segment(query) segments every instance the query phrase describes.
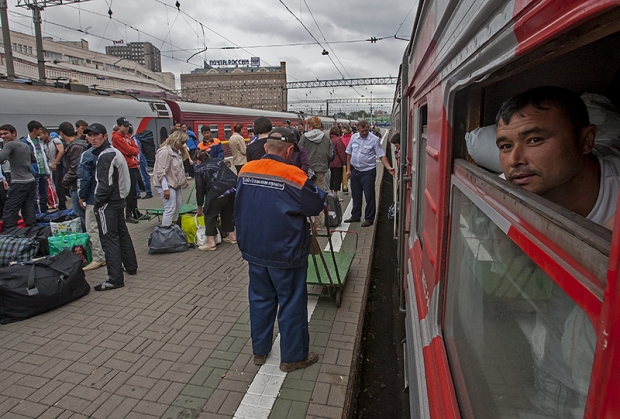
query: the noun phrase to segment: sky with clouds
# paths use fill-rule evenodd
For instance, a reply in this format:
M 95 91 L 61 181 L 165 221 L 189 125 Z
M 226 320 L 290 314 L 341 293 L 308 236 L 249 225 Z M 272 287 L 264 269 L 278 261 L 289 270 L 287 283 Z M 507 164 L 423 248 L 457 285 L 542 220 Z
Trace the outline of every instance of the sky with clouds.
M 122 40 L 126 42 L 149 41 L 162 51 L 162 70 L 176 73 L 179 88 L 178 76 L 202 66 L 203 60 L 249 59 L 254 56 L 261 58 L 261 64 L 278 66 L 281 61 L 287 62 L 287 81 L 327 80 L 351 78 L 396 76 L 407 42 L 411 35 L 417 0 L 389 0 L 381 2 L 376 0 L 179 0 L 180 12 L 175 5 L 176 0 L 92 0 L 85 2 L 46 8 L 43 13 L 43 34 L 59 40 L 88 40 L 91 50 L 105 52 L 105 45 L 112 45 L 112 40 Z M 342 98 L 376 97 L 393 98 L 395 85 L 289 90 L 289 102 L 306 99 L 320 100 Z M 8 0 L 10 26 L 12 30 L 34 34 L 30 10 L 16 7 L 17 0 Z M 389 110 L 390 104 L 375 104 L 375 108 Z M 380 39 L 375 43 L 366 41 L 372 37 Z M 329 55 L 322 55 L 323 49 L 329 50 Z M 113 20 L 108 17 L 108 10 L 112 11 Z M 333 104 L 334 108 L 350 106 Z M 314 110 L 318 109 L 321 104 L 313 104 Z

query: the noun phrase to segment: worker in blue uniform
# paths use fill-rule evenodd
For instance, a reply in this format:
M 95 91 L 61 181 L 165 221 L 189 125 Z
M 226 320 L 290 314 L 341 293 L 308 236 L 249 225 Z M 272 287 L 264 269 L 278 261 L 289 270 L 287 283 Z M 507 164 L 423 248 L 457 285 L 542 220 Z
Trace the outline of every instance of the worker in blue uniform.
M 318 360 L 318 354 L 309 352 L 306 281 L 310 238 L 307 216 L 317 216 L 323 208 L 326 193 L 316 187 L 302 170 L 287 163 L 294 151 L 298 150 L 295 135 L 291 130 L 283 127 L 273 129 L 269 134 L 266 145 L 267 154 L 261 159 L 248 162 L 239 173 L 234 211 L 238 244 L 243 257 L 249 264 L 249 295 L 252 344 L 255 365 L 263 365 L 272 347 L 274 323 L 277 314 L 280 334 L 281 370 L 287 372 L 310 366 Z

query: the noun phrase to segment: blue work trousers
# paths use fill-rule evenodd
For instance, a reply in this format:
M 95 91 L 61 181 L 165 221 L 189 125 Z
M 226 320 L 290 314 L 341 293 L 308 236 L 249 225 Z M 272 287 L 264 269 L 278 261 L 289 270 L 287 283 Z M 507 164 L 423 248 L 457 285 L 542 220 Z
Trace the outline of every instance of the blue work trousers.
M 308 298 L 306 284 L 307 266 L 293 269 L 271 268 L 249 263 L 249 292 L 251 331 L 253 354 L 262 356 L 266 355 L 272 350 L 274 322 L 277 315 L 280 334 L 281 362 L 288 363 L 306 360 L 308 356 L 309 343 L 307 303 Z
M 351 182 L 351 191 L 353 203 L 351 218 L 357 220 L 361 220 L 362 198 L 362 193 L 366 199 L 365 220 L 374 224 L 376 210 L 375 189 L 376 169 L 372 169 L 367 171 L 360 171 L 352 168 L 350 180 Z

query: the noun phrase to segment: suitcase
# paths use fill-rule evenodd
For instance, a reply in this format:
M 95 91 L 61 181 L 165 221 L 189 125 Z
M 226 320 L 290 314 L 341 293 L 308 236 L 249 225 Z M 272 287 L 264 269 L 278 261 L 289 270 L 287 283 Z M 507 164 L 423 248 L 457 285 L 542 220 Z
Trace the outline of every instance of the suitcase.
M 0 235 L 0 266 L 7 266 L 12 262 L 23 262 L 28 261 L 35 257 L 39 249 L 39 244 L 34 238 L 16 237 L 8 235 Z
M 39 244 L 38 252 L 35 256 L 46 256 L 50 254 L 49 249 L 48 243 L 48 239 L 51 235 L 51 230 L 49 226 L 35 226 L 31 227 L 17 228 L 8 229 L 0 233 L 0 236 L 5 235 L 9 235 L 14 237 L 27 238 L 32 238 L 36 240 Z
M 51 256 L 38 260 L 26 262 L 0 269 L 0 323 L 5 324 L 25 319 L 59 307 L 87 295 L 90 291 L 90 286 L 86 281 L 81 258 L 68 249 L 56 256 Z
M 338 195 L 335 193 L 330 193 L 326 196 L 326 200 L 328 213 L 327 219 L 325 221 L 327 227 L 335 227 L 339 226 L 342 222 L 342 207 Z

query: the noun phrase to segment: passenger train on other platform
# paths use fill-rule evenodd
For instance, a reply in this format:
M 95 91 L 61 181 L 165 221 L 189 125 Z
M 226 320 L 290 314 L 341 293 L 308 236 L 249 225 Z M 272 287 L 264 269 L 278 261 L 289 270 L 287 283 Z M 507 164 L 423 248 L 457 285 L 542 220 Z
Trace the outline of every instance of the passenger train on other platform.
M 620 213 L 616 213 L 613 231 L 609 230 L 500 178 L 492 161 L 486 162 L 480 151 L 499 161 L 494 131 L 475 149 L 470 132 L 493 125 L 500 105 L 514 95 L 538 86 L 555 85 L 597 98 L 613 121 L 619 122 L 620 85 L 620 0 L 419 0 L 412 38 L 403 57 L 394 105 L 392 130 L 400 132 L 398 250 L 403 309 L 406 313 L 406 364 L 412 418 L 457 419 L 516 418 L 570 418 L 603 419 L 620 417 Z
M 26 134 L 26 125 L 31 120 L 37 120 L 50 130 L 56 130 L 61 122 L 68 121 L 72 124 L 81 119 L 89 123 L 96 122 L 104 124 L 110 132 L 118 117 L 125 116 L 133 126 L 136 133 L 148 130 L 153 131 L 155 146 L 158 147 L 163 139 L 167 138 L 171 128 L 175 122 L 186 123 L 199 136 L 203 125 L 209 126 L 212 136 L 224 141 L 230 138 L 234 124 L 238 122 L 244 125 L 242 134 L 247 138 L 247 130 L 252 127 L 254 119 L 259 116 L 267 116 L 275 126 L 282 126 L 287 119 L 293 124 L 303 120 L 297 114 L 208 104 L 195 103 L 169 99 L 161 99 L 140 95 L 96 91 L 88 93 L 71 92 L 65 89 L 46 86 L 33 86 L 7 82 L 0 82 L 0 125 L 7 123 L 13 125 L 21 136 Z

